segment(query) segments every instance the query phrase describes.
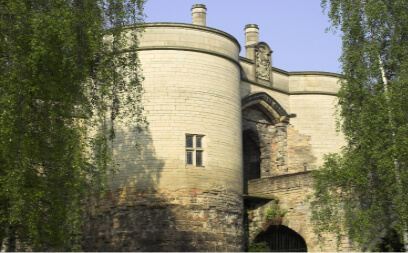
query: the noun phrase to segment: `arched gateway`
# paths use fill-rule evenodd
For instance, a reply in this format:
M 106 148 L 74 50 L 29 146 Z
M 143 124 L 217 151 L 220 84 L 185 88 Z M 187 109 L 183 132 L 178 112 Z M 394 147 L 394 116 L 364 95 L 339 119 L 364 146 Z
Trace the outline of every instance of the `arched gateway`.
M 292 157 L 294 161 L 301 160 L 295 156 L 297 151 L 290 151 L 290 142 L 296 139 L 301 139 L 299 134 L 289 123 L 289 116 L 285 109 L 273 98 L 265 92 L 260 92 L 248 96 L 242 99 L 242 108 L 244 179 L 245 206 L 246 214 L 245 219 L 248 247 L 256 243 L 266 243 L 271 252 L 307 252 L 306 240 L 297 232 L 303 228 L 296 227 L 296 231 L 290 228 L 286 216 L 291 216 L 295 218 L 290 222 L 303 222 L 297 214 L 299 209 L 286 199 L 287 191 L 283 192 L 279 189 L 270 195 L 269 191 L 274 183 L 282 181 L 282 177 L 288 179 L 290 184 L 293 178 L 303 181 L 303 177 L 299 174 L 298 165 L 294 171 Z M 279 223 L 269 225 L 264 212 L 275 208 L 288 214 L 279 218 Z M 306 150 L 309 144 L 297 143 L 297 147 L 303 145 L 301 150 Z M 300 200 L 296 195 L 296 199 Z
M 265 242 L 269 248 L 270 252 L 307 252 L 307 247 L 304 239 L 297 233 L 293 230 L 285 226 L 281 225 L 274 225 L 269 227 L 266 231 L 261 232 L 255 239 L 254 242 Z
M 244 192 L 247 193 L 247 184 L 249 180 L 281 174 L 279 166 L 285 163 L 285 156 L 281 154 L 286 143 L 286 129 L 289 119 L 287 112 L 282 108 L 278 102 L 266 93 L 263 92 L 250 95 L 242 99 L 243 140 L 244 180 Z

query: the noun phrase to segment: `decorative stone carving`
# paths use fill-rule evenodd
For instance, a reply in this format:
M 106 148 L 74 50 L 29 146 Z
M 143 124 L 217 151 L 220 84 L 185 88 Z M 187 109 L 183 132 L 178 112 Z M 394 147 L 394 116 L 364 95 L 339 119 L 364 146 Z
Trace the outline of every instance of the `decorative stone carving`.
M 256 76 L 257 78 L 269 81 L 271 80 L 271 55 L 272 51 L 271 51 L 266 43 L 265 43 L 260 42 L 257 46 L 256 51 Z

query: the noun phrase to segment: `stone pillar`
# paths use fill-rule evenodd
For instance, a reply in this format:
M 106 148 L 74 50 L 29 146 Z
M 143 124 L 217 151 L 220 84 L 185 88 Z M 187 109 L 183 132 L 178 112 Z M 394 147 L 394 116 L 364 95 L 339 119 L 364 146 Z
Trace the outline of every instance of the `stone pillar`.
M 253 60 L 255 60 L 255 48 L 259 41 L 259 29 L 257 25 L 255 24 L 249 24 L 245 26 L 245 33 L 246 45 L 245 43 L 246 51 L 246 58 Z
M 191 7 L 192 14 L 192 23 L 198 25 L 206 26 L 206 6 L 203 4 L 196 4 Z

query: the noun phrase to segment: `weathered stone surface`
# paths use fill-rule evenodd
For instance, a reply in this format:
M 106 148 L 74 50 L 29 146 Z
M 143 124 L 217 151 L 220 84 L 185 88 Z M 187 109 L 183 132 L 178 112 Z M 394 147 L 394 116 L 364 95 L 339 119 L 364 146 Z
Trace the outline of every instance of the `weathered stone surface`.
M 247 214 L 249 210 L 252 216 L 248 223 L 248 237 L 250 243 L 262 231 L 265 221 L 264 212 L 274 201 L 278 200 L 280 209 L 286 211 L 282 221 L 282 225 L 286 226 L 298 233 L 305 241 L 309 251 L 351 251 L 356 250 L 350 246 L 350 242 L 346 239 L 342 241 L 339 248 L 336 245 L 335 235 L 329 234 L 324 235 L 323 241 L 319 243 L 317 235 L 313 230 L 313 225 L 311 221 L 311 212 L 307 196 L 312 193 L 312 178 L 309 171 L 307 171 L 266 178 L 262 178 L 249 181 L 248 186 L 248 194 L 252 196 L 261 196 L 275 198 L 275 200 L 264 200 L 264 202 L 252 202 L 252 205 L 247 205 Z
M 175 23 L 154 23 L 145 25 L 145 31 L 139 42 L 139 58 L 143 66 L 144 90 L 143 102 L 149 126 L 148 130 L 138 135 L 129 127 L 119 126 L 113 150 L 120 171 L 109 180 L 110 190 L 100 199 L 91 203 L 83 238 L 83 249 L 93 251 L 240 251 L 244 249 L 243 233 L 252 240 L 260 230 L 264 221 L 264 210 L 278 197 L 280 206 L 288 211 L 282 222 L 302 236 L 306 241 L 309 250 L 319 251 L 317 240 L 310 223 L 310 211 L 305 198 L 311 190 L 309 171 L 321 165 L 323 153 L 338 151 L 344 142 L 343 137 L 335 134 L 335 121 L 333 115 L 339 76 L 334 74 L 311 72 L 287 72 L 272 67 L 271 49 L 264 43 L 259 43 L 258 27 L 254 24 L 246 27 L 246 44 L 247 58 L 239 56 L 240 47 L 236 39 L 224 32 L 204 26 L 204 7 L 194 11 L 195 25 Z M 203 166 L 186 165 L 186 135 L 203 136 Z M 252 213 L 243 225 L 243 194 L 259 196 L 258 200 L 246 199 L 246 206 Z M 323 250 L 336 251 L 331 237 L 327 236 Z M 133 147 L 137 141 L 144 149 L 137 153 Z M 260 46 L 265 46 L 264 50 L 257 50 Z
M 135 190 L 129 187 L 108 192 L 105 196 L 90 205 L 95 211 L 87 218 L 83 241 L 83 249 L 87 251 L 212 251 L 243 251 L 242 216 L 242 198 L 240 194 L 220 189 L 216 189 L 209 191 L 202 191 L 198 189 L 180 189 L 176 191 L 171 189 L 152 190 Z M 122 198 L 126 202 L 120 202 Z
M 256 104 L 243 110 L 243 116 L 244 166 L 244 173 L 248 174 L 252 170 L 260 170 L 258 177 L 266 177 L 298 172 L 302 171 L 315 169 L 316 158 L 313 154 L 312 147 L 310 143 L 310 136 L 300 134 L 293 125 L 284 123 L 274 124 L 277 119 L 272 119 L 262 111 L 265 110 L 259 105 Z M 255 175 L 245 175 L 249 179 L 254 179 Z

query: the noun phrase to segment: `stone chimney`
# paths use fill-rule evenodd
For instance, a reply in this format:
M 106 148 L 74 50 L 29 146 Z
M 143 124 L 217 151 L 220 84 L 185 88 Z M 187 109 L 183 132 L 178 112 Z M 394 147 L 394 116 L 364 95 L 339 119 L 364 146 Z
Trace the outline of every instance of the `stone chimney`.
M 245 33 L 246 45 L 245 43 L 246 51 L 246 58 L 253 60 L 255 60 L 255 50 L 256 46 L 259 42 L 259 30 L 258 25 L 254 24 L 249 24 L 245 26 Z
M 203 4 L 196 4 L 191 7 L 192 16 L 192 23 L 198 25 L 206 26 L 206 6 Z

